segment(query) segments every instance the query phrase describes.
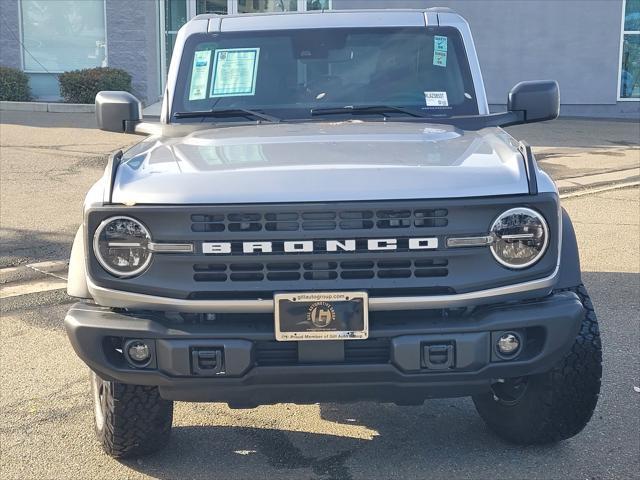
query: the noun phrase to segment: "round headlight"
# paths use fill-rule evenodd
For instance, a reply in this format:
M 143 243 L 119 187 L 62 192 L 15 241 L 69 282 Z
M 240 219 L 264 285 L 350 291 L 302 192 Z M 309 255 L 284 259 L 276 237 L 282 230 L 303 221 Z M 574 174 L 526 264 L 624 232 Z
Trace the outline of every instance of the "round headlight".
M 96 230 L 94 236 L 93 246 L 96 257 L 102 267 L 111 274 L 121 277 L 129 277 L 137 275 L 146 269 L 151 260 L 152 254 L 148 249 L 148 245 L 151 239 L 148 229 L 140 222 L 130 217 L 120 216 L 109 218 L 103 221 Z
M 496 260 L 501 264 L 509 268 L 518 269 L 529 267 L 538 261 L 546 251 L 549 235 L 547 223 L 541 214 L 529 208 L 515 208 L 504 212 L 495 220 L 491 228 L 492 239 L 491 250 Z

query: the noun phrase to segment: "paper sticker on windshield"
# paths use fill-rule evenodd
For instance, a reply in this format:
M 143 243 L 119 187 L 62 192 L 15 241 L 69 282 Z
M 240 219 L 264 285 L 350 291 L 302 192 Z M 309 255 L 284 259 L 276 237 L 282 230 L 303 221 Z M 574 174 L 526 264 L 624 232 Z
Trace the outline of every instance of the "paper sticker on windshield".
M 195 51 L 189 94 L 189 101 L 206 99 L 207 89 L 207 83 L 209 74 L 211 54 L 211 50 L 207 50 L 203 51 Z
M 438 51 L 447 52 L 448 42 L 448 40 L 446 36 L 436 36 L 438 35 L 434 36 L 434 51 Z
M 255 94 L 257 72 L 260 48 L 239 48 L 237 49 L 220 49 L 215 51 L 210 97 L 250 96 Z
M 424 92 L 426 105 L 428 107 L 448 107 L 448 102 L 447 93 L 443 91 L 444 92 Z
M 447 53 L 446 51 L 442 51 L 434 50 L 433 59 L 433 65 L 444 67 L 446 67 L 447 63 Z

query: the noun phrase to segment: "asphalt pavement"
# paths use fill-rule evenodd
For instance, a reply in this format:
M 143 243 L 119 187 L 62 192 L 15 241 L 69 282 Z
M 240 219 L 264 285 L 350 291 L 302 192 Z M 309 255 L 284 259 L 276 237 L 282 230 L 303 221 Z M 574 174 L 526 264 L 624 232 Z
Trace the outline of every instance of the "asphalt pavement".
M 119 462 L 104 455 L 95 440 L 87 369 L 74 353 L 62 329 L 62 320 L 71 300 L 59 289 L 3 297 L 0 321 L 0 479 L 185 478 L 253 479 L 272 478 L 301 479 L 414 479 L 422 478 L 623 479 L 640 478 L 640 393 L 633 388 L 640 386 L 640 191 L 637 186 L 602 191 L 595 189 L 563 200 L 574 222 L 580 245 L 584 281 L 592 296 L 601 325 L 604 348 L 604 374 L 601 398 L 592 421 L 580 435 L 554 446 L 518 447 L 504 443 L 489 432 L 475 412 L 471 399 L 432 400 L 417 408 L 372 403 L 266 406 L 251 410 L 233 410 L 221 404 L 176 403 L 173 437 L 167 449 L 152 456 Z M 108 152 L 141 139 L 91 130 L 93 116 L 2 112 L 0 131 L 0 223 L 1 231 L 0 279 L 5 293 L 16 283 L 65 277 L 60 264 L 41 262 L 66 259 L 80 218 L 83 193 L 102 173 Z M 637 123 L 566 120 L 512 129 L 512 134 L 533 144 L 542 164 L 558 180 L 629 170 L 639 167 Z

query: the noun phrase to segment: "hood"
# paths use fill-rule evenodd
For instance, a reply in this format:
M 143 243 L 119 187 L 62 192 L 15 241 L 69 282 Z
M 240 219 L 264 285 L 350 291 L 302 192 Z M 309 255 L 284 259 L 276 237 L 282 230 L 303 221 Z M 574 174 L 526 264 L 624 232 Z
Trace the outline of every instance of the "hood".
M 128 204 L 197 204 L 307 202 L 446 198 L 526 194 L 528 187 L 524 163 L 513 138 L 497 127 L 475 131 L 462 131 L 452 126 L 414 123 L 349 121 L 334 123 L 314 123 L 237 126 L 202 130 L 180 138 L 150 137 L 125 153 L 114 182 L 113 202 Z

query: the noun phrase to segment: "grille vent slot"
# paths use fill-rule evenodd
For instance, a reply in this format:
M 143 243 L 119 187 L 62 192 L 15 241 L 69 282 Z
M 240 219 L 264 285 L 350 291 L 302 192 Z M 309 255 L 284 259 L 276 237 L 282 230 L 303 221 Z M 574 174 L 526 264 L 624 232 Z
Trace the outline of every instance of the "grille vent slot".
M 206 263 L 193 265 L 195 282 L 259 282 L 265 280 L 273 282 L 284 281 L 295 281 L 303 279 L 309 281 L 352 280 L 410 278 L 421 278 L 444 277 L 448 275 L 448 260 L 440 258 L 435 259 L 407 260 L 347 261 L 279 262 L 261 263 L 257 262 L 245 263 Z
M 384 364 L 390 362 L 390 341 L 386 338 L 371 338 L 366 340 L 348 341 L 344 341 L 344 361 L 337 363 L 354 364 Z M 259 366 L 278 366 L 295 365 L 299 364 L 298 359 L 298 346 L 296 342 L 259 341 L 254 344 L 255 363 Z
M 400 230 L 412 228 L 433 228 L 448 226 L 447 209 L 382 209 L 374 210 L 325 211 L 299 212 L 246 212 L 223 214 L 191 214 L 191 231 L 196 232 L 256 232 L 260 231 L 277 232 L 362 230 L 370 230 L 375 228 L 392 230 L 396 229 Z

